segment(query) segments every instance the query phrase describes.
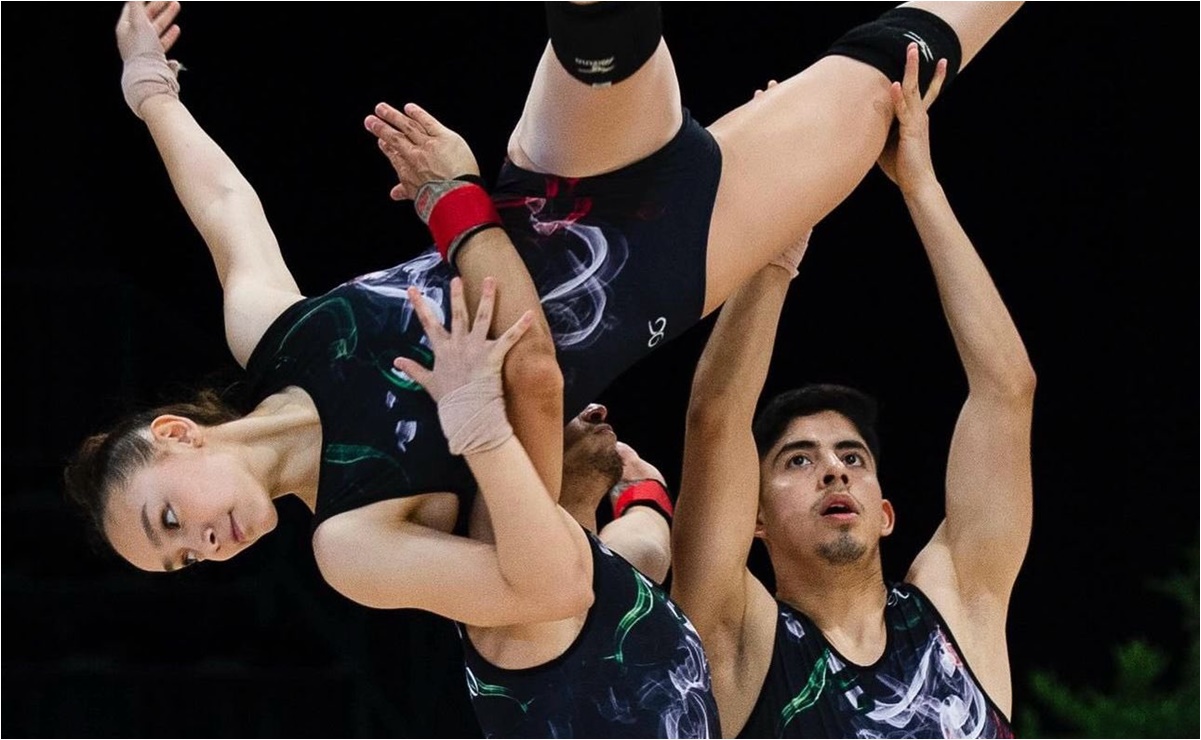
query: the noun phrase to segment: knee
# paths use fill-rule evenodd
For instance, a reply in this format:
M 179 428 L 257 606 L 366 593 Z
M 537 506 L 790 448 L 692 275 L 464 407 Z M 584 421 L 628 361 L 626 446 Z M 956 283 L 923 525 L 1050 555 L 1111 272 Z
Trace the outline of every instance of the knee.
M 825 55 L 847 56 L 875 67 L 894 82 L 903 80 L 907 47 L 915 41 L 919 46 L 919 84 L 923 95 L 928 88 L 939 60 L 945 58 L 948 63 L 944 88 L 952 82 L 961 66 L 962 50 L 957 33 L 947 22 L 932 13 L 918 8 L 902 7 L 885 12 L 879 19 L 852 29 L 833 44 Z
M 649 60 L 659 46 L 662 34 L 661 10 L 658 2 L 625 2 L 575 3 L 547 2 L 546 6 L 548 30 L 555 55 L 567 73 L 588 85 L 605 86 L 617 83 L 633 75 Z

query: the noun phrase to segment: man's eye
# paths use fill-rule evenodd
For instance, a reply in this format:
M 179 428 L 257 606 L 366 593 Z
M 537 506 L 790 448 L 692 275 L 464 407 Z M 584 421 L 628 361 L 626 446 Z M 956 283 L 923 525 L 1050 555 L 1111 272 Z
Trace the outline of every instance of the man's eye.
M 163 513 L 162 521 L 164 528 L 171 530 L 178 529 L 180 525 L 176 515 L 172 508 L 168 506 Z
M 806 465 L 810 463 L 809 459 L 803 455 L 797 455 L 788 459 L 786 463 L 786 468 L 798 467 Z
M 864 461 L 861 455 L 857 453 L 850 453 L 845 456 L 844 460 L 848 465 L 857 466 L 864 464 Z

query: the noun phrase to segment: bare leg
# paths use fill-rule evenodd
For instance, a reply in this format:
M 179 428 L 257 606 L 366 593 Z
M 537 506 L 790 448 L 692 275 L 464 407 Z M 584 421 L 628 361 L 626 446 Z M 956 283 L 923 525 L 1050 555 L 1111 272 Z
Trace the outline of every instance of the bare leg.
M 682 124 L 680 93 L 673 62 L 665 43 L 661 42 L 648 61 L 631 76 L 609 87 L 592 87 L 571 76 L 562 66 L 548 43 L 535 74 L 521 118 L 511 136 L 508 148 L 509 157 L 518 167 L 568 177 L 582 177 L 612 171 L 647 157 L 670 141 Z
M 671 140 L 682 124 L 682 110 L 674 65 L 662 39 L 655 51 L 631 76 L 607 87 L 594 87 L 571 76 L 560 63 L 549 43 L 537 68 L 522 115 L 510 139 L 509 156 L 519 167 L 564 176 L 587 176 L 613 170 L 649 156 Z M 541 311 L 534 285 L 523 263 L 509 244 L 477 244 L 492 237 L 486 232 L 476 237 L 457 259 L 457 266 L 464 279 L 469 306 L 476 304 L 482 278 L 493 275 L 500 285 L 493 328 L 506 328 L 527 308 L 537 309 L 538 321 L 506 357 L 504 379 L 510 421 L 552 495 L 558 497 L 561 481 L 563 385 L 555 360 L 553 341 Z
M 716 121 L 709 129 L 719 143 L 723 154 L 722 173 L 709 234 L 705 307 L 706 314 L 718 307 L 734 290 L 789 243 L 817 223 L 846 198 L 871 169 L 883 147 L 893 118 L 888 79 L 878 69 L 847 57 L 829 56 Z M 1014 13 L 1021 3 L 969 2 L 919 2 L 906 5 L 930 11 L 949 23 L 959 36 L 964 66 Z

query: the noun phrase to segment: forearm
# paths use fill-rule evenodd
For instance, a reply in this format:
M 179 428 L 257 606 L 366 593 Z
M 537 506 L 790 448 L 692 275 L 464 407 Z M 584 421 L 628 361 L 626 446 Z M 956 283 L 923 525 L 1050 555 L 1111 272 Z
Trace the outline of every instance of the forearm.
M 667 520 L 662 514 L 647 506 L 634 506 L 604 527 L 599 534 L 600 539 L 612 550 L 621 556 L 655 583 L 663 583 L 671 564 L 670 540 L 671 532 Z
M 245 249 L 243 254 L 236 254 L 231 246 L 236 242 L 268 239 L 274 244 L 258 195 L 227 155 L 200 126 L 181 101 L 167 96 L 156 96 L 144 101 L 141 112 L 166 168 L 179 201 L 209 247 L 223 287 L 234 268 L 235 256 L 245 262 L 254 258 L 254 251 Z M 266 261 L 257 274 L 269 276 L 276 267 L 275 261 Z
M 500 570 L 503 578 L 514 590 L 533 599 L 543 599 L 550 606 L 560 605 L 571 613 L 574 608 L 585 609 L 591 598 L 590 552 L 581 530 L 551 499 L 525 451 L 514 436 L 492 450 L 467 455 L 466 459 L 477 481 L 489 514 Z
M 915 192 L 905 194 L 905 201 L 930 261 L 943 307 L 972 391 L 998 394 L 1010 397 L 1027 397 L 1033 392 L 1034 376 L 1025 348 L 1014 324 L 987 270 L 955 215 L 940 185 L 931 180 Z
M 456 264 L 463 281 L 469 306 L 477 305 L 484 277 L 493 277 L 497 282 L 497 295 L 493 318 L 493 330 L 498 331 L 513 324 L 527 310 L 534 310 L 534 320 L 527 332 L 510 351 L 505 360 L 503 375 L 507 414 L 514 431 L 553 499 L 558 500 L 562 468 L 563 382 L 556 358 L 553 340 L 532 279 L 504 229 L 490 228 L 471 236 L 459 251 Z
M 707 420 L 720 424 L 749 424 L 768 372 L 780 314 L 791 281 L 787 271 L 772 264 L 763 268 L 730 298 L 723 307 L 697 366 L 690 398 L 689 423 L 694 426 L 705 424 Z

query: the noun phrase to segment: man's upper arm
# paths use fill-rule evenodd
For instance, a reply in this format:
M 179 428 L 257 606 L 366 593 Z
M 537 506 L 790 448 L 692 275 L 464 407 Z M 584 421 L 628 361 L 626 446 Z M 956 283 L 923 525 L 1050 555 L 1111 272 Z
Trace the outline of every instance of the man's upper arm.
M 703 419 L 694 414 L 689 417 L 680 490 L 672 529 L 672 596 L 698 628 L 709 650 L 716 639 L 737 651 L 745 628 L 748 604 L 762 603 L 751 591 L 767 592 L 745 567 L 755 532 L 758 508 L 759 459 L 749 427 L 716 419 Z
M 910 576 L 920 587 L 925 579 L 952 580 L 962 599 L 975 603 L 1006 604 L 1026 552 L 1032 524 L 1032 483 L 1030 442 L 1033 394 L 974 394 L 970 395 L 961 412 L 952 440 L 946 474 L 946 519 L 933 540 L 916 559 Z M 980 602 L 973 597 L 985 594 L 993 597 Z

